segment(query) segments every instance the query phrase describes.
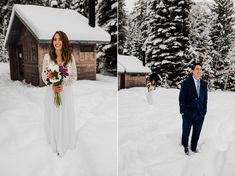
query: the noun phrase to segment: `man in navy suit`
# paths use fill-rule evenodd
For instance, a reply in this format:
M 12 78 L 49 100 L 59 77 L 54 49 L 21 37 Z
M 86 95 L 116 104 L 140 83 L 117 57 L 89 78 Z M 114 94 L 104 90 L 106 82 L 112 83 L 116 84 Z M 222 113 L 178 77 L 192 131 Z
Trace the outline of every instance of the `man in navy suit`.
M 184 146 L 184 150 L 185 154 L 189 155 L 188 142 L 189 136 L 191 129 L 192 125 L 193 127 L 193 131 L 191 141 L 191 151 L 196 153 L 198 152 L 197 145 L 202 127 L 203 123 L 207 110 L 207 103 L 208 95 L 207 82 L 201 79 L 202 73 L 202 65 L 199 63 L 195 63 L 192 67 L 192 75 L 182 82 L 179 97 L 180 112 L 182 116 L 183 121 L 182 130 L 182 145 Z

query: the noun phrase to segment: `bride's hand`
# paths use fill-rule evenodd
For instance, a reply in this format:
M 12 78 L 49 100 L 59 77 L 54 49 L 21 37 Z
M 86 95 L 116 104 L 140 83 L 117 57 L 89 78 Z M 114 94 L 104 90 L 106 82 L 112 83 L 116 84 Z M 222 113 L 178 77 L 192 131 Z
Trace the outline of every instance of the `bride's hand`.
M 60 86 L 53 86 L 53 89 L 54 93 L 58 93 L 62 92 L 63 88 L 63 85 L 58 85 Z

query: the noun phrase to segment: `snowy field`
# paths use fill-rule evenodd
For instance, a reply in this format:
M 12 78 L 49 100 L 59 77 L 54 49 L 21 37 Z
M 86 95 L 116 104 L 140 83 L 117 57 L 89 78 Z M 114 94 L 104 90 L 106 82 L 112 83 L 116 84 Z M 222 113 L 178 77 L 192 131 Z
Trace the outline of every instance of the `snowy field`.
M 0 154 L 0 175 L 3 176 L 83 176 L 116 176 L 117 170 L 117 104 L 116 77 L 110 77 L 97 75 L 97 81 L 91 81 L 85 80 L 77 81 L 74 85 L 75 90 L 76 120 L 77 146 L 75 150 L 70 150 L 61 158 L 54 153 L 46 142 L 43 126 L 43 101 L 45 88 L 36 87 L 17 81 L 11 81 L 9 77 L 9 64 L 0 63 Z
M 181 128 L 182 120 L 179 113 L 178 98 L 179 90 L 175 89 L 169 89 L 157 88 L 154 97 L 155 103 L 152 105 L 147 104 L 146 97 L 146 88 L 133 88 L 119 91 L 118 103 L 119 107 L 119 170 L 119 176 L 235 176 L 235 97 L 235 92 L 224 92 L 218 91 L 209 93 L 208 106 L 208 111 L 201 134 L 199 142 L 199 153 L 186 156 L 183 151 L 183 147 L 180 145 L 181 137 Z

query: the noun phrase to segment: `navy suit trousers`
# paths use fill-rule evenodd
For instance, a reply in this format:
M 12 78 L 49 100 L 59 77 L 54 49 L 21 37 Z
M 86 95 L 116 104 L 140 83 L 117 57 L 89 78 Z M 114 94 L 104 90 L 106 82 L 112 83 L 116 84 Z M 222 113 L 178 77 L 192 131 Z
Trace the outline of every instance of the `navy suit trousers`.
M 193 120 L 186 118 L 182 117 L 183 121 L 182 130 L 182 144 L 184 147 L 188 147 L 188 142 L 191 129 L 193 126 L 193 129 L 191 141 L 191 149 L 194 150 L 197 148 L 198 138 L 199 140 L 200 134 L 204 120 L 204 117 L 198 116 L 197 117 L 195 120 Z

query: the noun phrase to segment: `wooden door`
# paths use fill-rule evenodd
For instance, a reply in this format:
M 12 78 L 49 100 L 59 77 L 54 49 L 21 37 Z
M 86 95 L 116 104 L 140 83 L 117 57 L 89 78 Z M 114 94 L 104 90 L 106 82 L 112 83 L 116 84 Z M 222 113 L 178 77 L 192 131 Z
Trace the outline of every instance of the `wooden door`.
M 126 88 L 125 87 L 125 74 L 121 74 L 120 77 L 120 89 Z

